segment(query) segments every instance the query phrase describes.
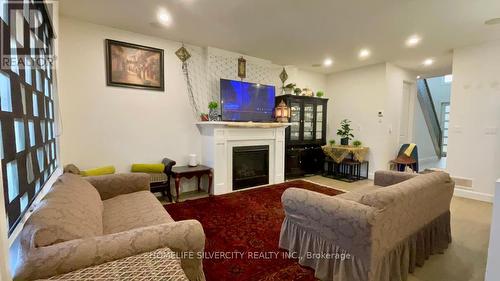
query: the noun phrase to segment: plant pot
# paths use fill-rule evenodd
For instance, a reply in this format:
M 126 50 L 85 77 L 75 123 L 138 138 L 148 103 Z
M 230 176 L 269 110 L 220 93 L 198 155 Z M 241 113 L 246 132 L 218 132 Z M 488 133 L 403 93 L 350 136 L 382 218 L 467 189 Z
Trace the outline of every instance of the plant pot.
M 218 121 L 218 113 L 217 109 L 210 109 L 209 112 L 208 117 L 210 122 L 211 121 Z
M 342 138 L 341 141 L 341 145 L 349 145 L 349 138 Z
M 289 95 L 292 94 L 293 90 L 292 88 L 284 88 L 284 90 L 285 94 Z
M 202 114 L 200 115 L 201 121 L 209 121 L 209 119 L 208 114 Z

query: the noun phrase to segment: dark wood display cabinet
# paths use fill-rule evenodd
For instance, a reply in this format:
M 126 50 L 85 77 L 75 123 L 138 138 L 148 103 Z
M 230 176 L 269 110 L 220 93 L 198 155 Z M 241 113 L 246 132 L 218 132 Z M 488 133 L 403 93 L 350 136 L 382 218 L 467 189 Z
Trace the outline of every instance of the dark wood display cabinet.
M 276 96 L 276 105 L 284 101 L 290 109 L 291 115 L 290 120 L 291 126 L 287 127 L 286 134 L 285 177 L 290 178 L 300 177 L 308 174 L 322 173 L 324 162 L 324 155 L 321 146 L 326 144 L 327 103 L 329 99 L 312 97 L 289 95 Z

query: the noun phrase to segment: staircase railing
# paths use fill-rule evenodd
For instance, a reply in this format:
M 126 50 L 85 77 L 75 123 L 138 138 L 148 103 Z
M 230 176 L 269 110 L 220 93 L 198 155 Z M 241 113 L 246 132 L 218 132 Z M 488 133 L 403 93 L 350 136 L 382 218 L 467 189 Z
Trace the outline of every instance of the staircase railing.
M 423 112 L 424 118 L 426 122 L 432 141 L 436 154 L 440 159 L 442 155 L 442 131 L 436 111 L 431 93 L 426 79 L 417 80 L 418 98 L 421 107 Z

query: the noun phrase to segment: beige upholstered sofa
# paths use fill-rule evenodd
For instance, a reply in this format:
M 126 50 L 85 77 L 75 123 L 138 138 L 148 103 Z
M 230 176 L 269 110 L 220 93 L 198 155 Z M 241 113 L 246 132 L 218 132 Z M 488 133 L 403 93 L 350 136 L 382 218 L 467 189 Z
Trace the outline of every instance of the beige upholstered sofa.
M 196 220 L 174 221 L 159 202 L 149 190 L 149 175 L 133 173 L 84 178 L 71 174 L 65 174 L 60 177 L 38 206 L 24 227 L 21 236 L 20 260 L 15 275 L 15 280 L 28 280 L 46 278 L 65 280 L 130 280 L 205 280 L 200 253 L 204 250 L 205 237 L 201 224 Z
M 291 188 L 283 192 L 282 201 L 286 215 L 281 230 L 280 247 L 289 251 L 299 258 L 299 264 L 314 268 L 316 277 L 322 280 L 365 281 L 384 281 L 407 280 L 408 273 L 413 271 L 416 265 L 421 266 L 430 255 L 443 252 L 451 241 L 450 218 L 450 204 L 453 193 L 454 183 L 447 173 L 437 172 L 420 175 L 415 175 L 385 171 L 375 173 L 375 185 L 356 192 L 351 192 L 336 196 L 329 196 L 307 190 Z

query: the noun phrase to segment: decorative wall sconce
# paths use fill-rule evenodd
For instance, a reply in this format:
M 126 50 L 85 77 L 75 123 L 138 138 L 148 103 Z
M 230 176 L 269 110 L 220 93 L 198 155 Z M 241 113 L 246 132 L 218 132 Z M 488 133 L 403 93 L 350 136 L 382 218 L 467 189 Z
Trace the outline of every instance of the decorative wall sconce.
M 277 107 L 275 109 L 275 117 L 277 122 L 284 123 L 288 122 L 290 117 L 290 109 L 289 109 L 284 101 L 281 101 Z
M 238 77 L 239 77 L 243 80 L 245 77 L 246 79 L 246 60 L 242 57 L 241 56 L 238 60 Z
M 282 81 L 283 86 L 284 88 L 284 84 L 287 79 L 288 79 L 288 75 L 284 67 L 283 68 L 283 69 L 279 76 L 281 81 Z

